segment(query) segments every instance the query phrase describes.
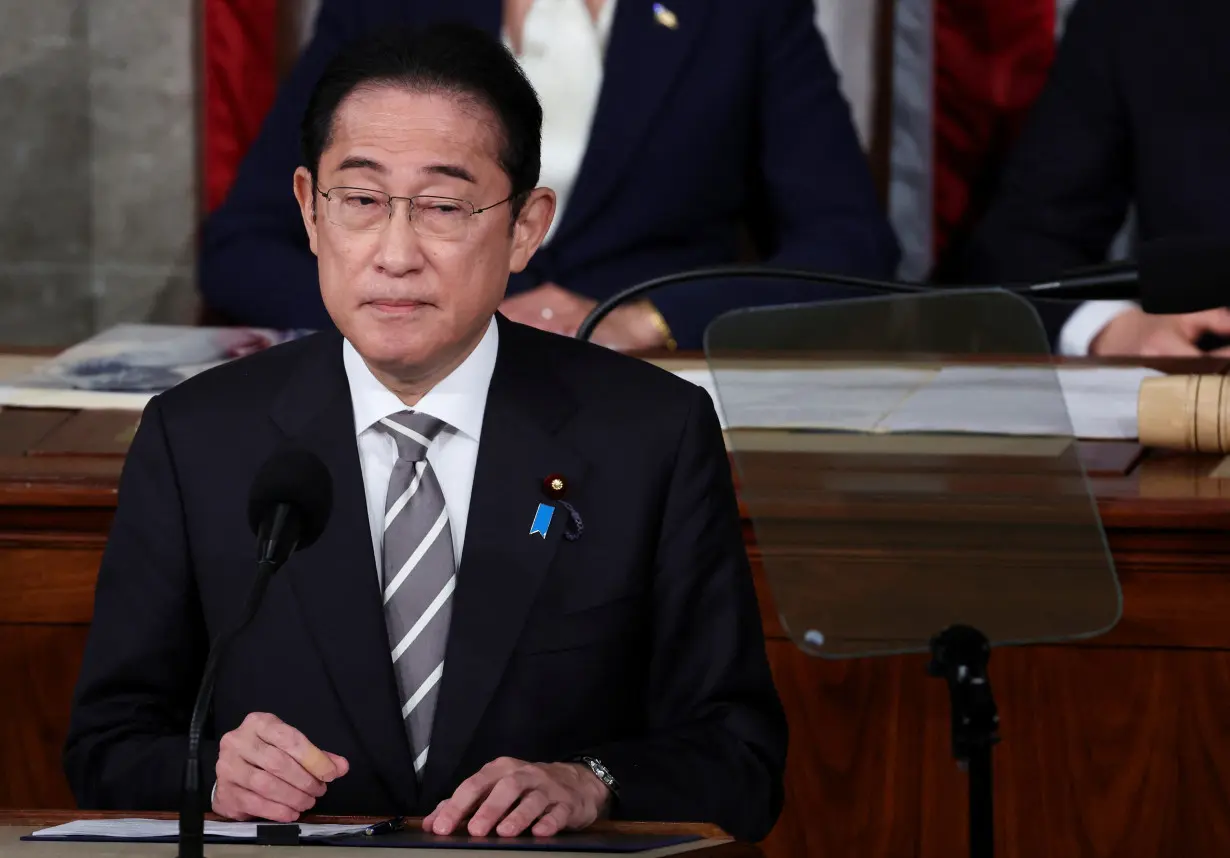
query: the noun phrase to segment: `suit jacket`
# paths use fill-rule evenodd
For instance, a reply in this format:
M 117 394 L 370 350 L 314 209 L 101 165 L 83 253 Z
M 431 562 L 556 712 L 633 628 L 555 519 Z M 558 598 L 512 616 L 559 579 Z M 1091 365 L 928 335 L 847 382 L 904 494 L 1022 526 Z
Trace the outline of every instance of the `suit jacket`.
M 298 444 L 318 454 L 332 475 L 332 517 L 318 542 L 293 556 L 272 581 L 258 615 L 223 658 L 202 765 L 212 774 L 221 737 L 254 711 L 270 711 L 352 765 L 316 805 L 315 812 L 347 814 L 426 813 L 483 765 L 502 755 L 550 762 L 589 752 L 604 761 L 623 787 L 614 814 L 627 818 L 713 821 L 739 837 L 758 839 L 767 833 L 780 810 L 786 735 L 784 717 L 771 679 L 721 431 L 707 393 L 643 362 L 499 319 L 499 353 L 489 391 L 429 759 L 417 787 L 387 642 L 339 334 L 323 332 L 208 371 L 151 400 L 124 467 L 118 509 L 99 575 L 94 618 L 74 702 L 65 756 L 68 779 L 82 808 L 171 809 L 178 806 L 187 725 L 210 639 L 236 621 L 254 575 L 254 539 L 245 518 L 246 499 L 254 472 L 279 445 Z M 565 475 L 569 500 L 585 521 L 582 537 L 563 540 L 565 514 L 555 514 L 546 538 L 529 534 L 546 475 Z
M 568 205 L 555 236 L 509 284 L 511 294 L 549 281 L 599 300 L 638 282 L 687 269 L 738 262 L 741 222 L 757 227 L 761 254 L 777 264 L 870 277 L 890 276 L 900 254 L 880 206 L 838 81 L 815 24 L 812 0 L 674 0 L 669 5 L 680 23 L 675 31 L 656 24 L 650 3 L 625 0 L 616 8 L 591 137 Z M 224 204 L 205 223 L 199 280 L 206 305 L 241 322 L 282 327 L 328 328 L 332 324 L 321 303 L 316 270 L 292 191 L 291 175 L 300 162 L 297 130 L 312 88 L 331 56 L 344 42 L 376 28 L 458 18 L 499 36 L 503 0 L 324 0 L 313 41 L 284 85 Z M 768 282 L 749 295 L 745 284 L 708 282 L 667 288 L 652 295 L 682 348 L 700 348 L 704 326 L 719 313 L 738 307 L 852 294 L 805 285 Z
M 1062 271 L 1103 262 L 1131 206 L 1135 209 L 1137 237 L 1142 241 L 1169 235 L 1222 234 L 1230 230 L 1230 162 L 1230 113 L 1224 98 L 1230 83 L 1230 54 L 1225 47 L 1225 34 L 1230 31 L 1230 5 L 1220 0 L 1079 0 L 1070 14 L 1051 75 L 1026 124 L 988 212 L 977 227 L 959 260 L 959 279 L 971 282 L 1009 282 L 1047 279 Z M 1071 305 L 1058 305 L 1045 315 L 1054 333 L 1068 316 Z

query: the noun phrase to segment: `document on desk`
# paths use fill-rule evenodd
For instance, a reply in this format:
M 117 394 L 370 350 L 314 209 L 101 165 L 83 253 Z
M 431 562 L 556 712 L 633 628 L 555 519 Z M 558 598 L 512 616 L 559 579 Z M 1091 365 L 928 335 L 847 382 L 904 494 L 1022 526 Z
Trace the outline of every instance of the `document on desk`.
M 457 850 L 514 851 L 524 855 L 550 855 L 565 858 L 575 855 L 610 854 L 633 854 L 656 858 L 679 854 L 704 846 L 707 841 L 697 834 L 676 834 L 590 830 L 561 833 L 553 837 L 511 837 L 457 835 L 439 836 L 424 832 L 417 826 L 374 836 L 363 836 L 366 825 L 309 824 L 299 823 L 299 844 L 309 846 L 409 849 L 417 849 L 426 855 L 438 855 L 443 852 L 456 854 Z M 24 841 L 41 841 L 174 843 L 178 838 L 178 822 L 174 820 L 156 820 L 140 818 L 82 820 L 42 829 L 20 839 Z M 204 834 L 205 843 L 258 844 L 257 823 L 205 821 Z
M 31 836 L 36 839 L 80 838 L 93 840 L 110 839 L 125 841 L 175 841 L 178 837 L 179 825 L 177 820 L 162 820 L 135 818 L 79 820 L 35 831 Z M 243 840 L 255 840 L 257 836 L 257 822 L 235 822 L 205 821 L 204 836 Z M 368 825 L 338 824 L 309 824 L 299 823 L 299 839 L 316 839 L 356 834 L 365 830 Z
M 870 367 L 769 370 L 745 369 L 720 370 L 720 388 L 709 369 L 681 369 L 675 374 L 706 389 L 713 398 L 724 428 L 787 428 L 879 433 L 943 432 L 1026 436 L 1053 435 L 1095 439 L 1132 439 L 1137 437 L 1137 399 L 1142 380 L 1163 374 L 1143 367 L 1086 367 L 951 365 L 940 367 Z

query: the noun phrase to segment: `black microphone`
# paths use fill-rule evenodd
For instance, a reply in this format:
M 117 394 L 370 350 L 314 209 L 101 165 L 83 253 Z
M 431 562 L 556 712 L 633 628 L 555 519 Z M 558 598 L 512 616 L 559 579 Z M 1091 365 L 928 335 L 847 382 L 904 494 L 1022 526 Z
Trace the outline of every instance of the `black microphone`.
M 754 266 L 717 267 L 681 272 L 636 284 L 599 303 L 582 322 L 575 337 L 587 341 L 600 321 L 615 308 L 659 287 L 707 279 L 739 278 L 786 279 L 860 288 L 876 294 L 912 294 L 973 289 L 1000 289 L 1026 298 L 1068 301 L 1105 300 L 1138 300 L 1145 311 L 1152 314 L 1182 314 L 1230 305 L 1230 241 L 1212 236 L 1177 236 L 1142 242 L 1134 261 L 1119 262 L 1067 272 L 1050 281 L 1026 285 L 969 285 L 911 284 L 821 273 L 816 271 Z
M 1142 243 L 1134 260 L 1066 272 L 1051 282 L 1029 285 L 1019 293 L 1028 297 L 1067 300 L 1093 300 L 1104 299 L 1137 300 L 1145 312 L 1161 315 L 1192 313 L 1227 305 L 1230 301 L 1230 246 L 1226 239 L 1210 236 L 1170 236 Z
M 264 464 L 254 480 L 249 494 L 248 513 L 249 524 L 257 538 L 257 575 L 238 623 L 215 637 L 204 668 L 190 722 L 179 824 L 179 858 L 203 858 L 204 794 L 200 764 L 200 746 L 204 722 L 211 703 L 219 661 L 225 649 L 254 618 L 272 576 L 289 558 L 294 551 L 308 547 L 319 537 L 329 518 L 332 501 L 332 481 L 327 468 L 315 454 L 296 448 L 285 448 L 272 455 Z

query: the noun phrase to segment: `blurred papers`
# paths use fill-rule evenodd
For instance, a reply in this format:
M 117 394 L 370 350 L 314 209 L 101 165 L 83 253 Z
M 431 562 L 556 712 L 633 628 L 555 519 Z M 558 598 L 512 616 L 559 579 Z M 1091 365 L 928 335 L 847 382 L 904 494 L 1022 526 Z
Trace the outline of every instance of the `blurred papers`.
M 713 398 L 724 428 L 787 428 L 882 433 L 932 432 L 1011 435 L 1053 435 L 1095 439 L 1129 439 L 1137 437 L 1137 397 L 1142 380 L 1163 373 L 1142 367 L 1087 367 L 955 365 L 941 367 L 869 366 L 774 369 L 718 369 L 718 386 L 709 368 L 675 370 L 675 374 L 706 389 Z

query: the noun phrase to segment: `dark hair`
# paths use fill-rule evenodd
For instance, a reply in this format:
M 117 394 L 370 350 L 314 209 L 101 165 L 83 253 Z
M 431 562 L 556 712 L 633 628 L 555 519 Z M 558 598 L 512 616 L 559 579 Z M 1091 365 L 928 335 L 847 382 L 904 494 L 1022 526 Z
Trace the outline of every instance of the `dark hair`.
M 459 23 L 446 23 L 418 29 L 383 31 L 347 44 L 331 61 L 314 88 L 301 124 L 302 159 L 315 184 L 321 156 L 331 139 L 336 112 L 343 101 L 356 90 L 376 86 L 394 86 L 421 93 L 450 95 L 476 103 L 492 111 L 501 127 L 498 160 L 511 182 L 512 210 L 516 215 L 529 192 L 536 187 L 540 174 L 542 110 L 535 91 L 514 57 L 500 42 L 481 30 Z

